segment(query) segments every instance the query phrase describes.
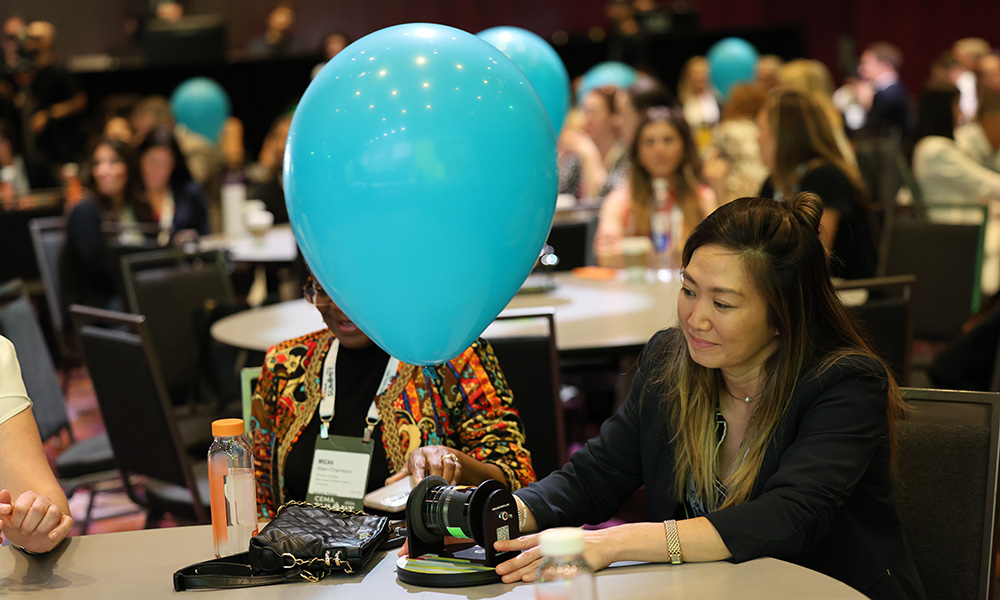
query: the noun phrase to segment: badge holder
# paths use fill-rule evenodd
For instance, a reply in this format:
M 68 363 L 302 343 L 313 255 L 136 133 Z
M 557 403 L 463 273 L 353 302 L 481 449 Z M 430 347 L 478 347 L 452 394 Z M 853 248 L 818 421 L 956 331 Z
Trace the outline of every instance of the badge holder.
M 514 497 L 502 484 L 494 480 L 488 480 L 477 486 L 448 486 L 446 480 L 437 476 L 425 477 L 411 492 L 406 507 L 409 556 L 397 560 L 397 576 L 401 582 L 424 587 L 460 587 L 501 582 L 501 577 L 494 571 L 497 565 L 517 555 L 517 552 L 497 552 L 494 548 L 495 541 L 517 538 L 520 534 Z M 446 535 L 467 540 L 446 543 Z

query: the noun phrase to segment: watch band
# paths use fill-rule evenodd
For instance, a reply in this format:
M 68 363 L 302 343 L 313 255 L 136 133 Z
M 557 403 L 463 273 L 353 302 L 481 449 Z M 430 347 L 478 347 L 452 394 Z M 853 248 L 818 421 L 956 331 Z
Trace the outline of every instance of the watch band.
M 682 549 L 677 531 L 675 520 L 666 520 L 664 524 L 665 535 L 671 564 L 678 565 L 683 563 Z

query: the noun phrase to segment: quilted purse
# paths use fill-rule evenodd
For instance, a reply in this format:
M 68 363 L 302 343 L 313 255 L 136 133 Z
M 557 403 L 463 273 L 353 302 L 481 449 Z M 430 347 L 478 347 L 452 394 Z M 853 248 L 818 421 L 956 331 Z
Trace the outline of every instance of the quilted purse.
M 350 574 L 366 566 L 389 533 L 389 518 L 353 511 L 335 510 L 304 502 L 290 501 L 280 507 L 275 517 L 251 540 L 248 552 L 191 565 L 174 573 L 174 587 L 176 591 L 204 588 L 236 588 L 275 584 L 300 578 L 315 582 L 331 572 L 340 571 Z

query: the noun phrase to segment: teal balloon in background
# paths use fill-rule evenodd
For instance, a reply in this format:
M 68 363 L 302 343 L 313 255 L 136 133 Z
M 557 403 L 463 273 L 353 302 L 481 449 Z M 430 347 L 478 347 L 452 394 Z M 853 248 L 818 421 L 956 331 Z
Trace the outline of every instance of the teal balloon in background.
M 710 78 L 712 83 L 724 99 L 728 99 L 730 90 L 734 85 L 753 80 L 755 76 L 755 69 L 759 56 L 758 52 L 748 41 L 735 37 L 728 37 L 714 44 L 709 50 L 706 57 L 710 67 Z
M 495 47 L 468 33 L 442 25 L 406 24 L 379 30 L 354 42 L 323 67 L 301 98 L 291 123 L 284 162 L 284 188 L 292 227 L 305 258 L 319 282 L 346 314 L 383 349 L 405 362 L 424 366 L 450 360 L 466 349 L 513 297 L 535 263 L 551 225 L 558 185 L 555 138 L 545 107 L 523 73 Z
M 620 88 L 628 88 L 636 82 L 638 74 L 634 68 L 624 63 L 615 61 L 606 61 L 596 65 L 583 74 L 579 85 L 577 95 L 578 103 L 586 93 L 594 89 L 606 86 L 612 86 Z
M 197 77 L 185 81 L 176 88 L 170 98 L 171 110 L 177 123 L 185 126 L 189 129 L 204 136 L 213 142 L 217 141 L 219 135 L 226 120 L 230 115 L 230 100 L 223 87 L 213 80 L 205 77 Z
M 563 62 L 555 50 L 544 39 L 529 31 L 514 27 L 495 27 L 480 32 L 476 35 L 500 50 L 517 65 L 526 76 L 539 95 L 547 111 L 557 136 L 570 106 L 570 80 Z

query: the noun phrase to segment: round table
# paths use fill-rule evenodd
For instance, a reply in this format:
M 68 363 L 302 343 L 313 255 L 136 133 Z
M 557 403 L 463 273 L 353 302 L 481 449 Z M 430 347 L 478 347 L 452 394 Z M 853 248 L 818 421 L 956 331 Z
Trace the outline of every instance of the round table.
M 676 322 L 676 305 L 680 284 L 676 271 L 661 279 L 652 270 L 644 280 L 632 282 L 620 277 L 604 280 L 586 278 L 567 273 L 557 273 L 552 276 L 553 290 L 540 293 L 520 293 L 513 298 L 506 308 L 523 312 L 550 307 L 555 309 L 556 339 L 559 352 L 570 352 L 641 347 L 655 332 Z M 265 351 L 273 345 L 320 329 L 325 326 L 317 310 L 302 299 L 298 299 L 234 314 L 219 320 L 210 328 L 213 339 L 240 348 Z M 523 322 L 516 319 L 493 323 L 484 333 L 484 337 L 512 336 L 527 332 L 531 326 L 527 319 Z
M 0 548 L 0 589 L 4 597 L 43 600 L 77 598 L 175 600 L 188 597 L 172 590 L 173 571 L 213 557 L 211 526 L 191 526 L 73 537 L 49 555 L 29 556 L 9 546 Z M 764 558 L 741 563 L 688 563 L 678 566 L 638 563 L 615 565 L 596 574 L 597 596 L 603 600 L 629 599 L 694 598 L 701 600 L 863 600 L 864 595 L 825 575 L 776 559 Z M 284 599 L 319 599 L 438 600 L 503 598 L 513 600 L 534 600 L 535 590 L 532 584 L 493 584 L 470 588 L 423 588 L 400 583 L 395 576 L 396 551 L 376 555 L 371 564 L 352 575 L 335 574 L 313 584 L 305 581 L 253 588 L 188 592 L 192 598 L 223 599 L 279 598 Z
M 234 261 L 251 263 L 290 262 L 294 261 L 298 255 L 298 249 L 293 232 L 289 224 L 280 224 L 268 229 L 261 237 L 255 237 L 248 233 L 238 235 L 212 234 L 199 239 L 199 248 L 203 250 L 210 250 L 218 248 L 228 250 Z

